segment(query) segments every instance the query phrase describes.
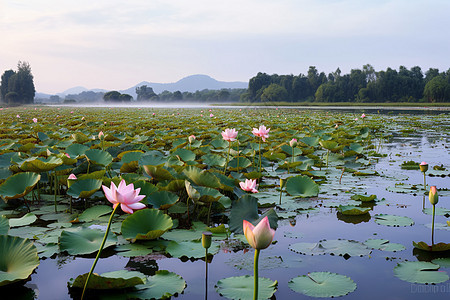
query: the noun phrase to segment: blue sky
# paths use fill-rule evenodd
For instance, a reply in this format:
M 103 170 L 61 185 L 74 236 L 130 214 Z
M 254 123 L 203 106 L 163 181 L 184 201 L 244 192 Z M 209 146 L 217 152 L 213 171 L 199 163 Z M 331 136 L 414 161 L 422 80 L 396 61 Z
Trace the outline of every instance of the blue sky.
M 418 65 L 425 71 L 432 66 L 443 71 L 450 68 L 450 0 L 271 0 L 231 0 L 223 1 L 201 0 L 179 1 L 139 0 L 91 0 L 63 1 L 59 0 L 23 1 L 2 0 L 0 4 L 0 72 L 15 68 L 19 60 L 30 62 L 37 92 L 56 93 L 75 86 L 109 89 L 125 89 L 142 81 L 161 82 L 174 82 L 191 74 L 206 74 L 223 81 L 247 81 L 259 72 L 296 75 L 307 72 L 309 66 L 314 65 L 319 71 L 332 72 L 338 67 L 345 73 L 369 63 L 377 70 L 403 65 L 409 68 Z

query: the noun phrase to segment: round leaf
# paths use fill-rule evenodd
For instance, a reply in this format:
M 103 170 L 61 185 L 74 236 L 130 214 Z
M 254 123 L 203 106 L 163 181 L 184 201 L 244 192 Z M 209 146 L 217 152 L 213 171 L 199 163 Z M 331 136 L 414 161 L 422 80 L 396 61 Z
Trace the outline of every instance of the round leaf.
M 171 218 L 167 215 L 160 211 L 156 209 L 144 209 L 135 212 L 127 217 L 122 223 L 121 231 L 124 238 L 129 239 L 144 240 L 148 240 L 155 239 L 159 237 L 167 231 L 172 228 L 173 222 Z
M 434 284 L 444 282 L 450 279 L 446 272 L 442 271 L 438 271 L 439 265 L 434 264 L 429 262 L 417 261 L 407 261 L 398 264 L 394 269 L 394 275 L 399 278 L 405 281 L 413 283 L 428 284 Z
M 346 295 L 356 289 L 356 285 L 352 279 L 346 276 L 335 273 L 325 272 L 314 272 L 291 279 L 287 285 L 296 292 L 304 294 L 313 297 L 337 297 Z
M 254 276 L 245 275 L 247 276 L 231 277 L 219 280 L 216 284 L 216 291 L 221 295 L 227 298 L 236 300 L 253 299 L 253 294 Z M 278 282 L 263 277 L 259 277 L 258 292 L 258 299 L 267 299 L 271 298 L 277 289 Z
M 307 176 L 303 176 L 299 175 L 299 176 L 292 177 L 287 180 L 286 185 L 286 190 L 289 194 L 293 196 L 308 197 L 314 197 L 318 195 L 319 191 L 319 187 L 312 179 Z
M 86 228 L 76 232 L 62 231 L 59 241 L 60 243 L 60 251 L 66 251 L 72 255 L 80 255 L 93 253 L 98 251 L 101 245 L 105 233 L 99 230 L 87 229 Z M 116 238 L 110 233 L 103 248 L 105 248 L 116 244 Z
M 30 192 L 38 182 L 40 179 L 40 175 L 32 172 L 26 172 L 22 173 L 19 173 L 11 176 L 7 179 L 0 186 L 0 195 L 7 201 L 13 199 L 21 198 Z
M 85 154 L 88 160 L 94 164 L 99 165 L 104 167 L 110 165 L 113 159 L 113 157 L 109 153 L 103 150 L 97 149 L 90 149 L 85 151 Z

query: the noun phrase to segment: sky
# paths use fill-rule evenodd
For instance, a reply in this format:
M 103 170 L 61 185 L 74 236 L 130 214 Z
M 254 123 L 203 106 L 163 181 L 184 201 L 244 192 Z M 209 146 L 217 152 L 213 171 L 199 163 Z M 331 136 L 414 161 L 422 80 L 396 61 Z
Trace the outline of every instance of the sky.
M 444 71 L 450 69 L 450 1 L 446 0 L 229 0 L 222 1 L 206 0 L 127 0 L 79 0 L 75 1 L 47 0 L 0 0 L 0 73 L 10 69 L 17 70 L 17 61 L 27 61 L 31 65 L 36 92 L 55 94 L 76 86 L 114 90 L 126 89 L 143 81 L 166 83 L 175 82 L 184 77 L 195 74 L 205 74 L 221 81 L 247 81 L 259 72 L 271 74 L 306 74 L 310 65 L 327 74 L 340 68 L 343 75 L 370 63 L 377 71 L 392 68 L 420 66 L 424 72 L 431 67 Z

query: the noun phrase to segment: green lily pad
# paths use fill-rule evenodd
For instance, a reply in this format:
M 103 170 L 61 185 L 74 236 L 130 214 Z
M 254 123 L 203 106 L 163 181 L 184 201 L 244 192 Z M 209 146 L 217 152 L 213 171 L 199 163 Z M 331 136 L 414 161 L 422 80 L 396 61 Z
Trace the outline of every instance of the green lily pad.
M 324 141 L 320 141 L 319 144 L 324 148 L 328 150 L 332 150 L 338 147 L 338 143 L 334 141 L 328 140 Z
M 71 157 L 78 157 L 84 155 L 85 151 L 89 149 L 89 147 L 85 145 L 76 143 L 68 146 L 65 151 Z
M 185 280 L 180 276 L 175 273 L 164 270 L 158 270 L 154 275 L 147 278 L 147 282 L 143 285 L 136 286 L 136 288 L 140 290 L 136 292 L 128 293 L 131 298 L 142 299 L 168 299 L 172 296 L 182 293 L 186 286 Z
M 289 288 L 296 292 L 304 294 L 311 297 L 337 297 L 346 295 L 355 290 L 357 286 L 351 278 L 340 274 L 327 272 L 312 272 L 305 275 L 299 276 L 291 279 L 288 283 Z
M 441 252 L 450 251 L 450 243 L 437 243 L 433 245 L 429 245 L 423 241 L 416 243 L 413 240 L 413 246 L 418 249 L 426 251 L 435 252 Z
M 402 226 L 411 226 L 415 223 L 414 222 L 411 218 L 403 216 L 390 215 L 386 214 L 377 214 L 373 217 L 375 217 L 375 221 L 376 223 L 381 225 L 397 227 Z
M 267 212 L 260 216 L 259 217 L 258 210 L 258 199 L 250 195 L 246 194 L 233 203 L 230 213 L 229 229 L 233 232 L 243 234 L 243 220 L 247 220 L 255 225 L 261 221 L 265 216 L 268 216 L 269 221 L 271 229 L 276 229 L 277 225 L 278 217 L 276 213 L 273 209 L 268 210 Z
M 435 264 L 437 264 L 441 267 L 448 268 L 450 268 L 450 258 L 436 258 L 438 259 L 433 259 L 431 262 Z
M 319 138 L 317 137 L 303 137 L 305 138 L 301 138 L 300 141 L 307 145 L 311 147 L 314 147 L 318 145 L 319 143 Z
M 7 235 L 10 228 L 9 221 L 7 217 L 2 215 L 1 217 L 0 215 L 0 235 Z
M 190 181 L 197 185 L 202 186 L 213 188 L 219 188 L 221 185 L 219 179 L 208 171 L 204 170 L 200 170 L 200 169 L 196 167 L 191 166 L 186 168 L 183 172 Z
M 15 237 L 7 235 L 0 235 L 0 286 L 4 286 L 28 278 L 39 264 L 39 260 L 36 248 L 31 241 L 19 237 Z
M 9 200 L 15 199 L 23 197 L 29 193 L 35 186 L 39 181 L 41 177 L 40 175 L 32 172 L 24 172 L 22 173 L 14 174 L 5 180 L 0 186 L 0 194 L 6 202 Z
M 194 161 L 196 157 L 195 153 L 190 150 L 184 149 L 182 148 L 178 148 L 177 150 L 172 153 L 172 155 L 175 155 L 185 162 L 192 161 Z
M 450 215 L 450 209 L 445 208 L 441 207 L 435 207 L 435 215 L 442 215 L 440 216 Z M 432 215 L 433 208 L 426 208 L 422 210 L 423 212 L 424 213 L 428 215 Z
M 66 251 L 72 255 L 82 255 L 87 254 L 94 253 L 98 251 L 102 242 L 104 236 L 104 232 L 97 230 L 84 228 L 82 230 L 74 232 L 66 231 L 62 231 L 59 239 L 60 245 L 60 251 Z M 115 245 L 117 240 L 112 233 L 109 233 L 106 241 L 103 249 Z
M 351 240 L 322 240 L 317 243 L 296 243 L 289 246 L 289 249 L 295 252 L 305 254 L 314 255 L 329 254 L 343 256 L 344 258 L 348 258 L 352 256 L 361 256 L 368 255 L 372 252 L 367 246 L 359 242 Z
M 211 167 L 224 167 L 226 163 L 226 159 L 223 157 L 219 155 L 215 154 L 206 154 L 201 157 L 203 163 Z
M 136 286 L 137 285 L 144 284 L 146 281 L 145 275 L 139 272 L 135 271 L 120 270 L 118 271 L 108 272 L 100 275 L 94 274 L 96 273 L 91 274 L 87 288 L 88 289 L 102 290 L 117 289 L 122 289 Z M 69 282 L 69 286 L 73 288 L 83 288 L 89 273 L 85 273 L 76 277 L 73 281 Z
M 154 192 L 147 196 L 147 203 L 152 205 L 154 208 L 159 209 L 168 209 L 178 201 L 179 197 L 177 194 L 167 191 L 161 190 L 163 191 L 160 191 Z
M 356 195 L 351 196 L 352 201 L 353 200 L 365 202 L 369 202 L 376 201 L 377 197 L 378 196 L 374 195 L 367 196 L 355 194 Z
M 19 165 L 20 169 L 26 172 L 37 172 L 37 173 L 50 171 L 59 166 L 63 164 L 63 160 L 62 159 L 55 156 L 52 156 L 48 158 L 33 157 L 25 160 Z
M 249 300 L 253 299 L 253 290 L 254 280 L 253 276 L 245 275 L 247 276 L 231 277 L 219 280 L 216 284 L 216 291 L 221 295 L 229 299 L 238 300 Z M 271 298 L 277 289 L 278 282 L 262 277 L 258 277 L 258 299 L 267 299 Z
M 113 157 L 107 152 L 103 150 L 97 149 L 90 149 L 85 151 L 85 155 L 87 158 L 91 163 L 105 167 L 109 165 L 113 161 Z
M 389 251 L 393 252 L 402 251 L 406 249 L 403 245 L 396 243 L 392 243 L 385 239 L 369 239 L 364 242 L 364 244 L 370 248 L 385 251 Z
M 398 263 L 394 270 L 394 275 L 402 280 L 413 283 L 428 284 L 432 284 L 441 283 L 450 279 L 446 272 L 442 271 L 438 271 L 440 266 L 429 262 L 417 261 L 405 261 L 407 262 Z
M 118 255 L 126 257 L 144 256 L 149 254 L 153 252 L 153 250 L 151 249 L 146 245 L 135 243 L 133 244 L 127 244 L 121 245 L 116 247 L 115 250 L 119 252 Z
M 9 223 L 10 227 L 17 227 L 29 225 L 35 222 L 37 219 L 36 215 L 32 213 L 28 213 L 26 214 L 20 218 L 11 218 L 9 219 Z
M 252 162 L 248 159 L 244 157 L 237 157 L 239 158 L 234 158 L 229 162 L 228 167 L 229 167 L 233 170 L 241 170 L 247 168 L 252 165 Z
M 164 165 L 167 161 L 167 159 L 161 152 L 157 151 L 150 151 L 152 152 L 145 153 L 139 160 L 139 165 L 144 166 L 159 166 Z
M 68 190 L 67 189 L 67 194 L 75 198 L 88 198 L 101 188 L 102 182 L 102 180 L 94 179 L 84 179 L 82 180 L 78 180 L 72 184 Z
M 107 205 L 99 205 L 88 208 L 82 214 L 78 216 L 78 220 L 81 222 L 86 222 L 98 220 L 98 218 L 104 215 L 109 214 L 112 212 L 112 207 Z
M 369 208 L 364 208 L 356 206 L 348 205 L 341 205 L 338 207 L 338 211 L 344 215 L 361 215 L 366 214 L 371 210 L 370 206 Z
M 194 258 L 201 258 L 205 257 L 205 248 L 203 248 L 201 241 L 188 241 L 180 242 L 170 241 L 166 248 L 166 252 L 173 257 L 177 257 L 179 258 L 183 257 Z M 208 254 L 215 254 L 221 249 L 217 243 L 213 242 L 208 250 Z
M 148 240 L 155 239 L 159 237 L 167 231 L 172 228 L 173 222 L 170 217 L 159 210 L 155 209 L 143 209 L 135 212 L 127 217 L 122 223 L 121 231 L 124 238 L 134 240 Z
M 299 175 L 299 176 L 292 177 L 287 180 L 286 185 L 286 190 L 288 194 L 292 196 L 307 197 L 315 197 L 318 195 L 319 191 L 319 186 L 310 178 L 306 176 Z

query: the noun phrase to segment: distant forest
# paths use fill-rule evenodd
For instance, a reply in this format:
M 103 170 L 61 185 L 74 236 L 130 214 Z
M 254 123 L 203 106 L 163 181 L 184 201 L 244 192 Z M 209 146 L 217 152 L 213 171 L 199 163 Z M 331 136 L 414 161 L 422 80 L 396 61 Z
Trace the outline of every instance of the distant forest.
M 352 69 L 350 74 L 342 74 L 339 68 L 334 72 L 327 74 L 320 72 L 313 66 L 309 67 L 307 74 L 291 75 L 283 75 L 260 73 L 250 79 L 247 93 L 241 96 L 241 102 L 275 102 L 279 101 L 298 102 L 364 102 L 368 103 L 383 102 L 450 102 L 450 69 L 440 73 L 438 69 L 431 68 L 423 74 L 421 67 L 415 66 L 408 70 L 405 66 L 400 66 L 398 71 L 394 69 L 388 68 L 384 71 L 375 71 L 371 65 L 367 64 L 361 69 Z

